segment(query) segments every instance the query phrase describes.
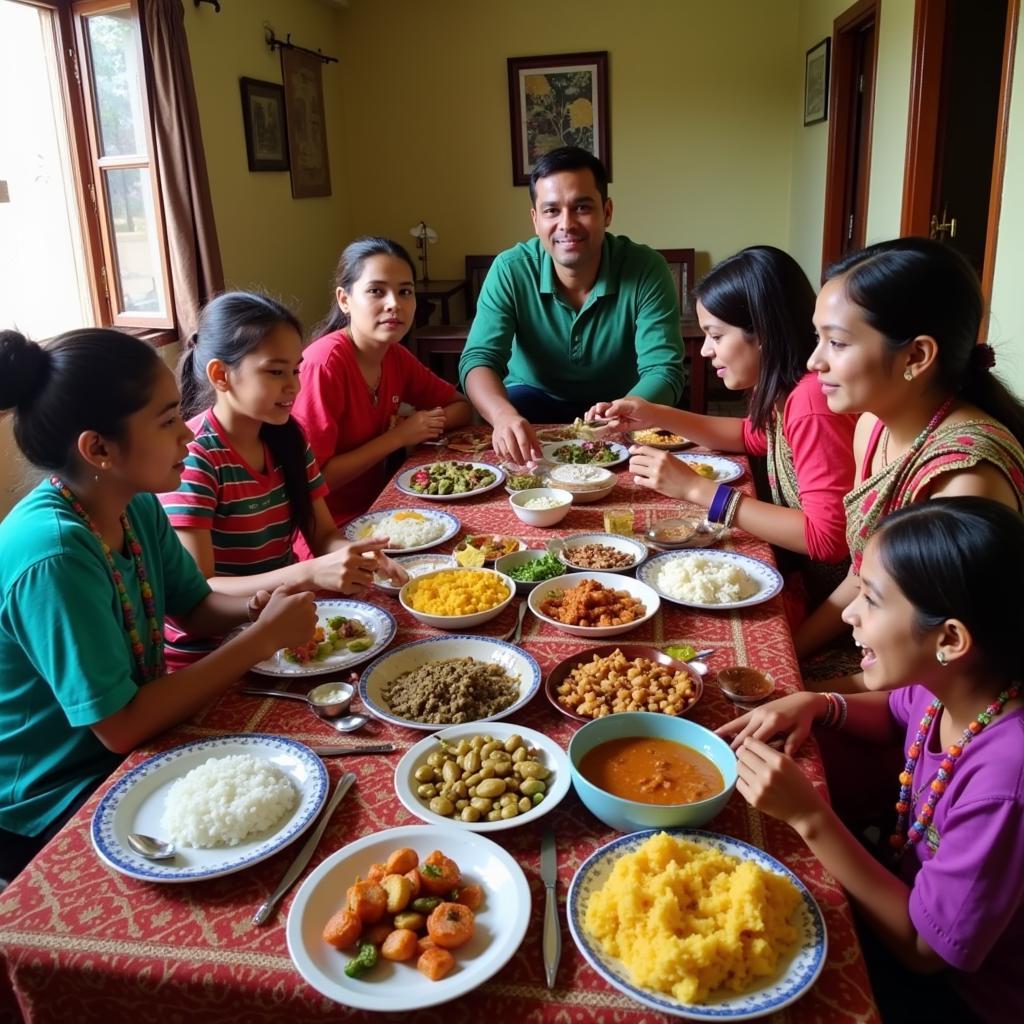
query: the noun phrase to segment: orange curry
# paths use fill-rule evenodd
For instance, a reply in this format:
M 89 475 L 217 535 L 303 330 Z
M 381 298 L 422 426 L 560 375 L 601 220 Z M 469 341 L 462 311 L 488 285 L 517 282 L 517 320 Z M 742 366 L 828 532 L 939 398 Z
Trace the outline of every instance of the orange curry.
M 653 737 L 626 737 L 603 742 L 584 755 L 579 766 L 580 773 L 595 786 L 618 797 L 642 803 L 669 805 L 692 803 L 707 799 L 723 791 L 725 783 L 720 772 L 710 759 L 691 748 L 674 741 Z

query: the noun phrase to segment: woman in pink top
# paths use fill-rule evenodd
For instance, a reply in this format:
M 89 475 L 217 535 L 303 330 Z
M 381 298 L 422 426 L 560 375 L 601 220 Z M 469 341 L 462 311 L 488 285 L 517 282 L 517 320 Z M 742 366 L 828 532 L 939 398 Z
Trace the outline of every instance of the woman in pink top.
M 832 414 L 813 374 L 806 373 L 806 361 L 814 346 L 811 322 L 815 300 L 814 291 L 800 267 L 789 255 L 771 246 L 753 246 L 717 264 L 694 291 L 698 321 L 706 336 L 701 355 L 709 358 L 727 389 L 750 391 L 749 413 L 745 419 L 701 415 L 633 398 L 598 404 L 587 414 L 610 417 L 622 429 L 664 428 L 714 450 L 766 456 L 773 502 L 744 497 L 737 490 L 700 476 L 671 454 L 646 446 L 633 446 L 630 467 L 638 484 L 708 508 L 712 520 L 731 523 L 796 556 L 782 559 L 789 576 L 787 591 L 790 619 L 800 620 L 805 606 L 815 607 L 843 577 L 848 565 L 843 498 L 855 478 L 852 451 L 854 417 Z
M 387 481 L 385 462 L 393 452 L 439 437 L 445 430 L 469 423 L 471 405 L 450 385 L 421 364 L 402 343 L 413 328 L 416 308 L 414 264 L 405 249 L 387 238 L 363 237 L 350 244 L 342 253 L 336 271 L 335 302 L 325 320 L 313 331 L 316 338 L 305 350 L 300 372 L 302 388 L 291 411 L 304 429 L 329 490 L 327 505 L 339 526 L 367 509 Z M 408 417 L 398 415 L 403 403 L 418 410 Z

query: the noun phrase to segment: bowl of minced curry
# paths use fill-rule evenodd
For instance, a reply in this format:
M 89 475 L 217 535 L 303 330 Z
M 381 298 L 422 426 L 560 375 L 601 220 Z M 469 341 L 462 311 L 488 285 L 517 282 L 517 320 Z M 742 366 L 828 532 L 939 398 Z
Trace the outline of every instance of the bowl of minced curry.
M 728 745 L 711 731 L 689 720 L 646 712 L 628 712 L 601 717 L 584 725 L 574 736 L 568 748 L 573 786 L 585 806 L 603 823 L 619 832 L 632 832 L 651 828 L 700 827 L 716 816 L 728 802 L 737 781 L 736 757 Z

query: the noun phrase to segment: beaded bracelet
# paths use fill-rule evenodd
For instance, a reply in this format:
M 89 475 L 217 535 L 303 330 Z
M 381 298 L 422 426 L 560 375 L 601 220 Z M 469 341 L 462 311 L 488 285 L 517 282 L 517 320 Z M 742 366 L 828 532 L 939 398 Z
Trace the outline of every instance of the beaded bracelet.
M 828 707 L 824 716 L 821 721 L 821 726 L 840 730 L 844 725 L 847 717 L 848 707 L 844 696 L 840 694 L 831 692 L 826 692 L 822 694 L 826 699 Z
M 721 523 L 729 501 L 732 496 L 735 492 L 733 488 L 724 483 L 719 484 L 709 506 L 707 516 L 708 521 L 714 523 Z
M 727 528 L 731 528 L 736 517 L 741 498 L 743 493 L 734 489 L 722 519 L 722 524 Z

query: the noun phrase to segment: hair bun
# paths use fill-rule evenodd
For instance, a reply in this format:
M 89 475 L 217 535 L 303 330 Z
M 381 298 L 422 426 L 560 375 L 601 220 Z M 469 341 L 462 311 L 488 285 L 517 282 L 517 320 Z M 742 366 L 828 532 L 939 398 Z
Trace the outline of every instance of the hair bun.
M 51 357 L 43 347 L 15 330 L 0 331 L 0 409 L 22 408 L 30 405 L 42 391 L 48 379 L 51 365 Z
M 982 344 L 976 344 L 971 351 L 969 359 L 969 366 L 976 371 L 982 371 L 986 372 L 990 370 L 995 366 L 996 360 L 996 354 L 991 345 L 984 343 Z

